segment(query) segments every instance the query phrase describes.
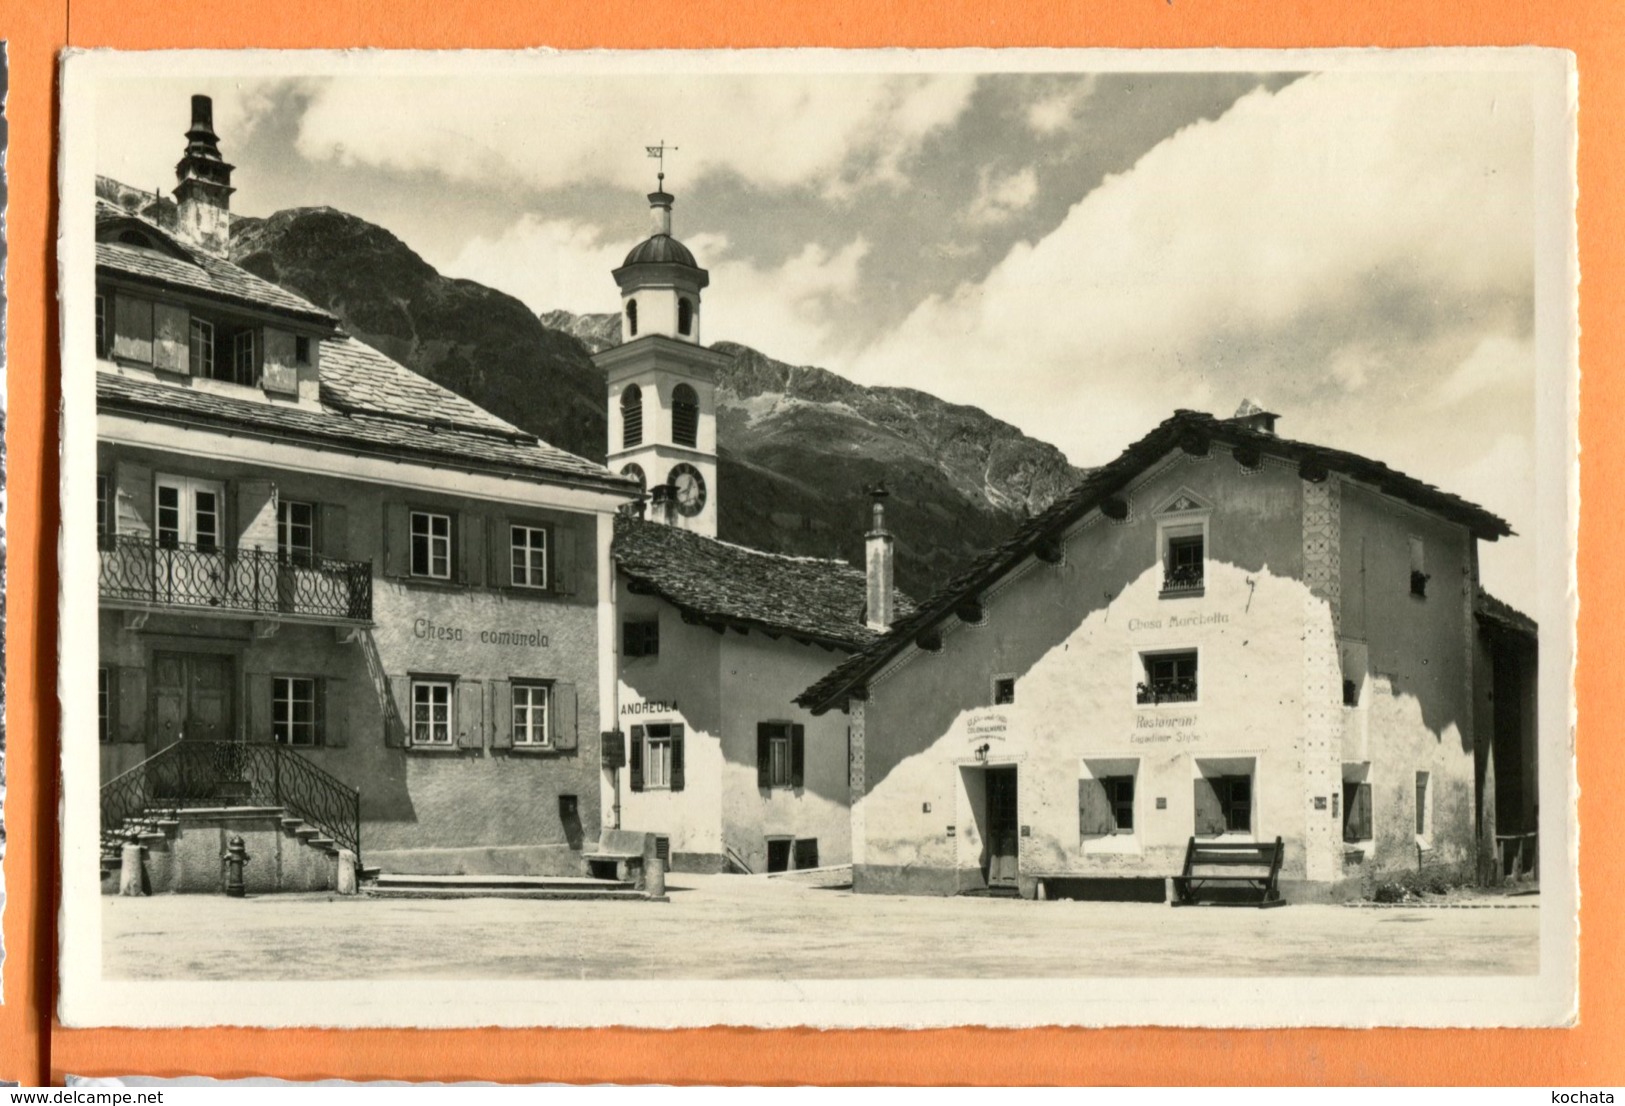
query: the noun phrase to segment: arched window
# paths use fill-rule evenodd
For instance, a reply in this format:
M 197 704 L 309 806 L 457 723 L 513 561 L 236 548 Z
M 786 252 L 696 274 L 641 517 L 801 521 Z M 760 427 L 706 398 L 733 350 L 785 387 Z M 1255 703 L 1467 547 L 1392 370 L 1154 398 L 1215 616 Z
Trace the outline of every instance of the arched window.
M 638 315 L 637 300 L 629 299 L 626 305 L 626 318 L 628 330 L 627 337 L 635 337 L 638 332 Z
M 678 304 L 678 328 L 681 335 L 687 336 L 691 334 L 693 321 L 693 304 L 688 298 L 680 298 Z
M 640 387 L 634 384 L 627 387 L 623 392 L 621 399 L 622 429 L 622 448 L 630 448 L 641 444 L 643 407 Z
M 691 447 L 697 446 L 697 435 L 699 416 L 699 408 L 697 395 L 693 388 L 686 384 L 679 384 L 672 391 L 672 431 L 674 444 Z

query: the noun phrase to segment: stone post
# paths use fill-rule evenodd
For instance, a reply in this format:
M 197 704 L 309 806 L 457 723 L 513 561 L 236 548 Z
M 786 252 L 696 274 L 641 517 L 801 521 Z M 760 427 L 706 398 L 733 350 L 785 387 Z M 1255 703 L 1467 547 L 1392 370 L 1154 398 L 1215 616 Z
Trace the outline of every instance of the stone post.
M 644 892 L 647 897 L 654 899 L 662 899 L 666 898 L 665 873 L 665 862 L 657 857 L 648 859 L 645 863 L 645 879 Z
M 119 896 L 138 897 L 145 895 L 142 861 L 143 847 L 133 835 L 121 847 L 121 866 L 119 884 Z
M 341 849 L 338 854 L 337 867 L 336 892 L 341 895 L 355 895 L 358 891 L 358 886 L 356 864 L 356 858 L 353 852 L 347 849 Z

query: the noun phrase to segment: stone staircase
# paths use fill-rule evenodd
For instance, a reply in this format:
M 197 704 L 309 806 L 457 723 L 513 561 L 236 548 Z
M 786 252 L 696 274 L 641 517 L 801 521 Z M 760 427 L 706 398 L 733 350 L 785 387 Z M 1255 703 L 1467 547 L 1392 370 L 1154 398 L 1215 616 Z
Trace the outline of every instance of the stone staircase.
M 250 806 L 224 806 L 148 812 L 126 820 L 120 829 L 103 833 L 100 854 L 101 887 L 104 894 L 117 894 L 120 881 L 123 843 L 132 840 L 142 848 L 143 889 L 149 894 L 176 893 L 223 893 L 227 869 L 221 858 L 231 837 L 242 836 L 250 860 L 244 867 L 245 890 L 250 894 L 296 891 L 336 891 L 340 848 L 332 838 L 280 807 Z
M 382 872 L 362 885 L 363 895 L 380 899 L 451 899 L 484 898 L 540 900 L 644 900 L 649 897 L 631 880 L 565 876 L 493 875 L 418 875 Z

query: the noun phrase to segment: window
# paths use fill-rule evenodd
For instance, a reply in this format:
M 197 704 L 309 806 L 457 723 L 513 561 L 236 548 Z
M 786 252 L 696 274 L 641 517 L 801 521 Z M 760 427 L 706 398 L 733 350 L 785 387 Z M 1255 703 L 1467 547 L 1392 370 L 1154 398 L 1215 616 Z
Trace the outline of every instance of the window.
M 1431 834 L 1432 810 L 1431 776 L 1428 771 L 1418 771 L 1415 775 L 1415 833 L 1418 838 L 1426 838 Z
M 1410 593 L 1417 597 L 1425 597 L 1427 585 L 1431 577 L 1425 570 L 1425 550 L 1423 538 L 1413 536 L 1409 539 L 1410 553 Z
M 1204 582 L 1204 537 L 1198 532 L 1193 534 L 1171 535 L 1167 541 L 1164 568 L 1163 593 L 1183 593 L 1202 589 Z
M 450 746 L 452 742 L 452 682 L 444 680 L 414 680 L 411 685 L 412 701 L 412 726 L 411 741 L 413 745 L 436 746 Z
M 253 385 L 258 379 L 258 336 L 255 330 L 249 329 L 237 332 L 233 337 L 232 379 L 238 384 Z
M 314 746 L 320 743 L 320 688 L 318 679 L 310 677 L 279 676 L 272 678 L 272 736 L 276 744 L 300 746 Z
M 1142 705 L 1196 702 L 1198 695 L 1197 670 L 1197 651 L 1191 650 L 1173 653 L 1142 654 L 1144 679 L 1137 686 L 1137 702 Z
M 671 785 L 672 746 L 670 725 L 658 724 L 645 727 L 645 745 L 643 761 L 643 784 L 646 789 L 669 789 Z
M 161 548 L 174 549 L 190 544 L 203 552 L 214 552 L 219 549 L 221 540 L 221 512 L 223 500 L 223 485 L 186 477 L 162 475 L 156 478 L 156 537 Z
M 679 722 L 632 726 L 628 751 L 631 790 L 635 792 L 657 789 L 668 789 L 674 792 L 684 790 L 684 748 L 685 726 Z
M 1016 681 L 1014 677 L 996 677 L 993 682 L 993 705 L 1006 705 L 1013 704 L 1015 699 L 1015 689 Z
M 544 527 L 512 526 L 510 534 L 511 560 L 511 578 L 514 586 L 544 588 L 548 586 L 547 566 L 548 550 L 548 532 Z
M 763 722 L 758 724 L 758 788 L 802 788 L 804 779 L 805 743 L 804 726 L 783 722 Z
M 106 297 L 98 293 L 95 298 L 95 353 L 97 357 L 105 357 L 108 346 L 108 318 Z
M 277 515 L 277 539 L 279 559 L 282 563 L 306 566 L 314 565 L 315 558 L 315 507 L 312 503 L 283 500 L 279 500 Z
M 678 305 L 678 329 L 680 334 L 686 336 L 691 335 L 692 327 L 693 306 L 691 301 L 686 298 L 679 298 Z
M 794 843 L 793 859 L 795 870 L 806 870 L 818 867 L 818 844 L 817 839 L 797 839 Z
M 623 392 L 621 399 L 622 437 L 622 448 L 630 448 L 641 444 L 642 436 L 643 406 L 641 390 L 636 384 L 627 387 Z
M 295 362 L 300 365 L 309 365 L 311 361 L 310 353 L 311 348 L 309 336 L 295 336 Z
M 1344 765 L 1344 775 L 1342 783 L 1343 825 L 1343 839 L 1345 843 L 1369 842 L 1373 839 L 1372 793 L 1370 784 L 1367 780 L 1368 764 Z
M 1133 834 L 1135 827 L 1135 761 L 1114 760 L 1104 761 L 1085 761 L 1085 771 L 1079 781 L 1080 838 L 1087 839 Z
M 638 307 L 636 299 L 629 299 L 626 304 L 626 318 L 628 333 L 628 337 L 636 337 L 638 333 Z
M 679 446 L 695 447 L 697 443 L 699 412 L 698 398 L 694 389 L 686 384 L 678 384 L 672 391 L 672 428 L 673 442 Z
M 189 335 L 188 365 L 191 375 L 205 378 L 215 376 L 215 331 L 212 323 L 195 317 L 190 320 Z
M 549 724 L 549 687 L 544 684 L 514 683 L 512 691 L 512 739 L 515 747 L 543 748 L 552 746 Z
M 440 579 L 449 579 L 451 575 L 451 519 L 449 515 L 413 510 L 410 515 L 410 540 L 411 560 L 410 571 L 412 575 Z
M 109 672 L 106 667 L 100 667 L 98 671 L 98 741 L 104 743 L 111 741 L 110 725 L 109 718 L 110 696 L 109 687 L 110 681 Z
M 1342 682 L 1342 688 L 1343 706 L 1352 708 L 1358 707 L 1360 696 L 1360 685 L 1357 681 L 1345 678 Z
M 623 637 L 622 652 L 624 657 L 654 657 L 659 655 L 659 619 L 626 620 L 623 624 Z
M 1194 834 L 1198 836 L 1216 836 L 1228 833 L 1247 834 L 1253 831 L 1252 773 L 1250 769 L 1242 770 L 1250 761 L 1227 760 L 1200 762 L 1198 775 L 1194 778 L 1195 798 Z

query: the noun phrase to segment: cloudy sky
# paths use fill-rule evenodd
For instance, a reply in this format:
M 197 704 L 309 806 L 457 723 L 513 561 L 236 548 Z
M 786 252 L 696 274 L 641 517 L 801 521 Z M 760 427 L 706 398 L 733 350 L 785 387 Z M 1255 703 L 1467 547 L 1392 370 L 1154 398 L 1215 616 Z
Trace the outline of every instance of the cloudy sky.
M 385 226 L 442 271 L 507 290 L 538 311 L 606 312 L 619 306 L 609 271 L 644 233 L 655 167 L 643 146 L 666 140 L 676 231 L 710 271 L 705 339 L 742 341 L 782 360 L 821 365 L 860 382 L 906 385 L 984 408 L 1087 465 L 1103 462 L 1178 406 L 1229 415 L 1244 396 L 1282 413 L 1281 432 L 1366 453 L 1494 509 L 1527 536 L 1534 525 L 1534 117 L 1528 78 L 1485 72 L 1150 73 L 597 75 L 489 72 L 472 63 L 464 76 L 221 80 L 202 78 L 103 82 L 98 93 L 97 171 L 141 187 L 171 189 L 192 91 L 212 93 L 225 156 L 237 166 L 234 211 L 260 216 L 288 206 L 331 205 Z M 1514 604 L 1533 606 L 1534 541 L 1528 536 L 1484 549 L 1485 582 Z

